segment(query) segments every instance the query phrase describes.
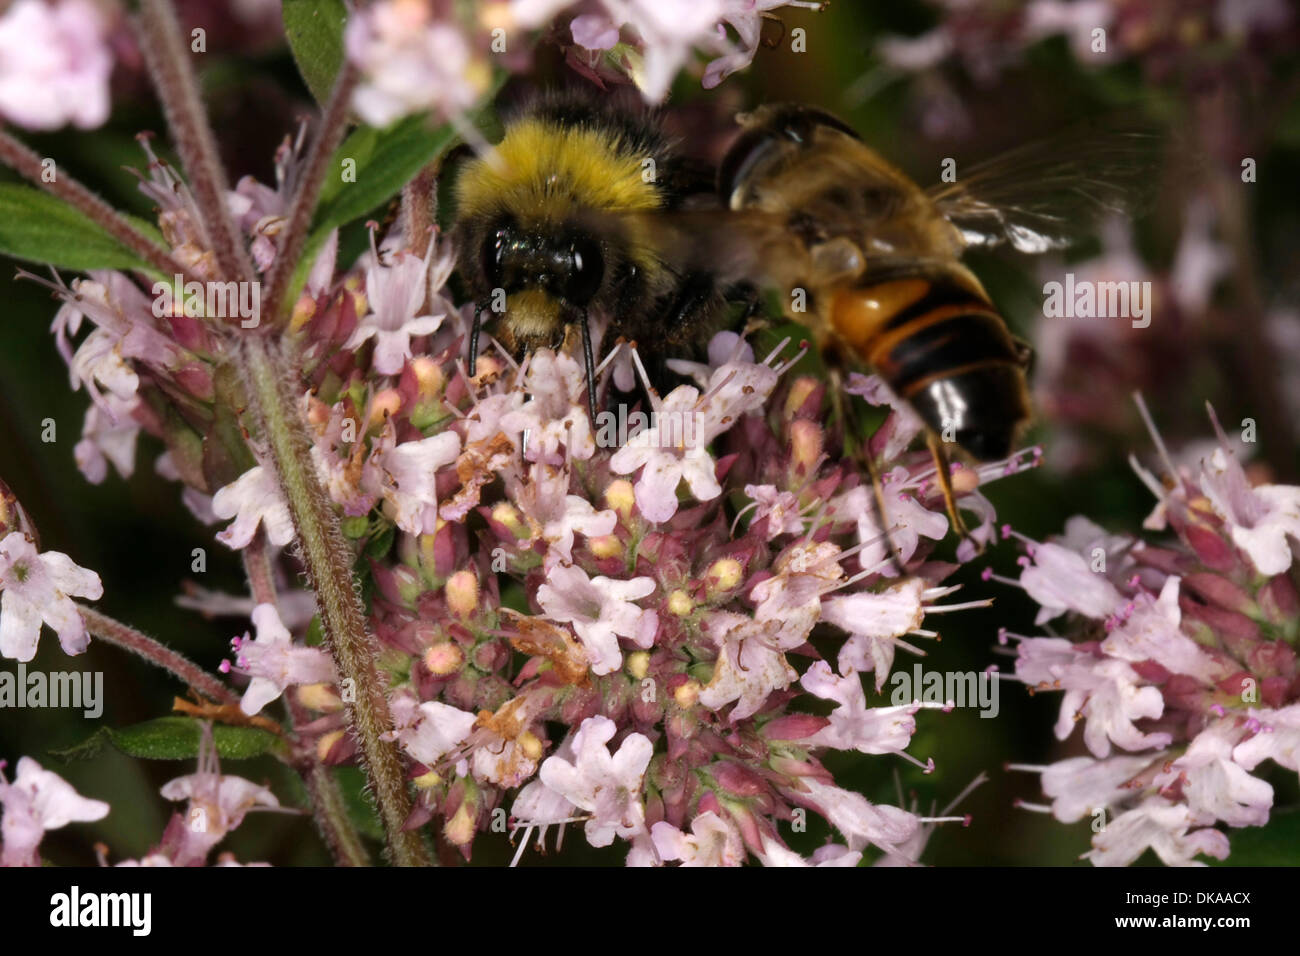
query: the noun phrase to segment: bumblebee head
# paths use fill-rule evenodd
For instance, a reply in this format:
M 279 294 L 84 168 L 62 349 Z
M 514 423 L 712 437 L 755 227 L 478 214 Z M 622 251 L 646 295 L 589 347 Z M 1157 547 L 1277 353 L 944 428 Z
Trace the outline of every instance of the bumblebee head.
M 564 305 L 581 310 L 587 307 L 600 289 L 604 279 L 604 259 L 600 243 L 595 236 L 574 226 L 528 228 L 506 213 L 487 229 L 478 249 L 479 269 L 491 287 L 503 289 L 510 296 L 525 292 L 543 292 Z

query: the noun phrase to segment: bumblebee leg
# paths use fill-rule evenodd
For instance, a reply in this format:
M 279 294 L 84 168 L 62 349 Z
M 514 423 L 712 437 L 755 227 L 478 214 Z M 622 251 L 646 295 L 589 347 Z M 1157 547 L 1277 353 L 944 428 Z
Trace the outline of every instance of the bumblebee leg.
M 596 381 L 594 357 L 587 311 L 584 310 L 579 321 L 581 332 L 588 396 L 588 403 L 592 429 L 596 428 Z
M 933 458 L 940 487 L 944 499 L 945 507 L 954 531 L 963 539 L 971 541 L 978 554 L 983 550 L 979 544 L 971 535 L 957 507 L 951 483 L 950 462 L 942 440 L 931 430 L 927 429 L 927 443 Z
M 467 367 L 468 371 L 468 377 L 472 379 L 475 374 L 481 325 L 481 315 L 484 309 L 484 304 L 476 304 L 469 338 Z

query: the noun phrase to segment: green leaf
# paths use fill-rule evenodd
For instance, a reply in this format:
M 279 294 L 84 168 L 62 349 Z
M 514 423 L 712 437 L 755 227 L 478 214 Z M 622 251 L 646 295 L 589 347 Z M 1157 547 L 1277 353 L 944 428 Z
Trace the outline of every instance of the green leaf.
M 1228 858 L 1223 861 L 1208 860 L 1211 866 L 1293 866 L 1300 862 L 1300 811 L 1274 811 L 1270 822 L 1264 826 L 1228 830 L 1231 848 Z
M 315 229 L 326 231 L 368 213 L 399 192 L 422 168 L 435 159 L 451 145 L 456 135 L 450 124 L 432 126 L 426 113 L 404 118 L 381 132 L 364 126 L 352 133 L 340 146 L 333 159 L 316 218 Z M 345 181 L 342 176 L 346 159 L 355 162 L 355 181 Z
M 10 183 L 0 183 L 0 251 L 12 257 L 74 270 L 105 269 L 137 269 L 151 273 L 155 271 L 78 210 L 58 199 L 31 187 Z M 153 238 L 158 235 L 156 229 L 134 218 L 126 217 L 141 231 Z
M 197 719 L 179 716 L 169 716 L 124 728 L 102 728 L 85 741 L 72 747 L 51 752 L 53 756 L 65 761 L 88 759 L 97 756 L 107 744 L 129 756 L 157 760 L 182 760 L 197 757 L 201 737 L 200 723 Z M 218 755 L 225 759 L 247 759 L 278 751 L 284 744 L 278 736 L 261 728 L 213 725 L 213 737 Z
M 365 791 L 367 783 L 365 773 L 358 767 L 339 767 L 334 770 L 344 801 L 348 816 L 360 834 L 379 841 L 385 840 L 385 832 L 381 821 L 373 802 Z
M 343 31 L 347 18 L 347 11 L 343 0 L 282 0 L 282 17 L 286 36 L 300 72 L 316 100 L 323 105 L 328 99 L 344 59 Z

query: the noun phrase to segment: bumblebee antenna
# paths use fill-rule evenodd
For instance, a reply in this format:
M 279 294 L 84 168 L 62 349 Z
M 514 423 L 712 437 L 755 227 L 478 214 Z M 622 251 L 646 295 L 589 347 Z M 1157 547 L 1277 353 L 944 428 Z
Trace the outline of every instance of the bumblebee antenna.
M 584 309 L 581 315 L 580 324 L 588 394 L 588 401 L 591 424 L 592 429 L 596 424 L 595 400 L 596 396 L 596 374 L 591 336 L 587 311 Z
M 481 303 L 477 303 L 475 309 L 470 334 L 468 349 L 468 359 L 467 363 L 468 377 L 472 379 L 475 373 L 481 324 L 481 315 L 485 306 Z

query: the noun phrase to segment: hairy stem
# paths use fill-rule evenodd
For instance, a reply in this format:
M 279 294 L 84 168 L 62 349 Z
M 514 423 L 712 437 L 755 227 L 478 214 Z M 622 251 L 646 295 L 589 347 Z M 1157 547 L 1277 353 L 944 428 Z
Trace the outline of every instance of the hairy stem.
M 87 606 L 78 604 L 78 608 L 92 637 L 123 648 L 168 671 L 185 682 L 192 688 L 217 703 L 238 705 L 240 697 L 219 680 L 179 653 L 168 648 L 156 640 L 131 627 Z
M 370 867 L 372 863 L 368 853 L 349 817 L 342 793 L 330 768 L 317 759 L 313 759 L 302 771 L 312 804 L 314 820 L 337 865 L 355 867 Z
M 341 142 L 348 125 L 348 106 L 357 77 L 355 69 L 346 61 L 337 78 L 307 157 L 282 228 L 280 245 L 269 276 L 269 289 L 264 299 L 264 311 L 272 325 L 280 323 L 285 306 L 289 304 L 284 301 L 307 239 L 317 200 L 327 174 L 331 158 Z
M 0 161 L 40 188 L 65 201 L 80 211 L 141 259 L 168 277 L 186 272 L 168 251 L 140 232 L 106 202 L 64 171 L 58 170 L 54 181 L 47 181 L 43 176 L 42 158 L 20 141 L 4 131 L 0 129 Z
M 189 51 L 179 23 L 169 0 L 141 0 L 136 32 L 156 91 L 163 105 L 166 118 L 199 210 L 208 245 L 213 251 L 222 274 L 227 280 L 254 281 L 254 271 L 243 242 L 227 207 L 228 184 L 213 134 L 201 101 L 198 83 L 191 66 Z
M 260 425 L 295 525 L 303 559 L 312 580 L 326 640 L 342 678 L 352 683 L 347 718 L 359 741 L 366 771 L 384 824 L 393 861 L 403 866 L 428 865 L 430 861 L 418 833 L 402 830 L 412 805 L 396 746 L 381 737 L 393 729 L 383 681 L 375 667 L 375 643 L 367 631 L 364 610 L 354 585 L 350 550 L 341 535 L 333 506 L 320 486 L 310 454 L 310 439 L 290 385 L 298 374 L 280 344 L 258 334 L 243 340 L 244 365 L 248 376 L 250 404 Z
M 270 604 L 278 608 L 278 603 L 275 584 L 265 532 L 259 528 L 253 539 L 241 553 L 252 596 L 256 604 Z
M 294 764 L 301 776 L 308 791 L 315 824 L 337 865 L 367 867 L 371 865 L 369 855 L 348 815 L 345 803 L 336 779 L 315 753 L 304 750 Z M 259 530 L 242 554 L 252 596 L 258 604 L 278 605 L 276 590 L 269 550 L 264 531 Z M 284 695 L 292 729 L 297 736 L 299 727 L 309 722 L 309 715 L 291 690 Z

